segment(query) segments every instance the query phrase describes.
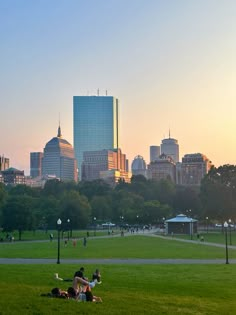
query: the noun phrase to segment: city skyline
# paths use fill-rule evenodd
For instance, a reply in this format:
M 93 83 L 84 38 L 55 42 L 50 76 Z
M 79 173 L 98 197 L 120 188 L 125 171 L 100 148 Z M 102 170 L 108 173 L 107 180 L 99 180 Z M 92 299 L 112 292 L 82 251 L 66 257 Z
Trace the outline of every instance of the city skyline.
M 171 137 L 178 140 L 180 152 L 180 162 L 184 154 L 199 153 L 205 154 L 217 167 L 224 164 L 236 164 L 236 129 L 235 125 L 236 109 L 235 102 L 236 64 L 235 60 L 236 46 L 234 39 L 236 34 L 236 23 L 234 18 L 236 11 L 236 3 L 232 0 L 221 1 L 213 0 L 186 1 L 131 0 L 95 1 L 50 1 L 43 0 L 38 3 L 19 1 L 0 1 L 0 28 L 5 31 L 0 35 L 2 46 L 0 53 L 1 63 L 0 83 L 1 89 L 1 126 L 0 154 L 10 159 L 10 166 L 23 170 L 29 175 L 30 152 L 42 151 L 45 144 L 57 128 L 59 112 L 64 137 L 73 144 L 73 95 L 97 95 L 98 91 L 100 95 L 112 95 L 120 100 L 120 147 L 131 163 L 135 156 L 140 155 L 149 163 L 149 146 L 160 145 L 162 139 L 167 138 L 170 129 Z

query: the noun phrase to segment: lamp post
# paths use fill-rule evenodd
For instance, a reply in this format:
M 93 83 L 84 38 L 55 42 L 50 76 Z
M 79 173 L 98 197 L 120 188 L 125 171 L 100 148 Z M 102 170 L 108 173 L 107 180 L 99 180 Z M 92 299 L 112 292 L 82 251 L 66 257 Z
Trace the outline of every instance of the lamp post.
M 96 236 L 96 217 L 92 218 L 94 219 L 94 236 Z
M 230 245 L 232 245 L 231 232 L 231 219 L 228 220 L 229 224 L 229 231 L 230 241 Z
M 206 217 L 206 224 L 207 234 L 208 232 L 208 217 Z
M 61 224 L 62 222 L 60 218 L 57 220 L 58 234 L 58 251 L 57 260 L 57 264 L 60 264 L 60 230 Z
M 228 224 L 226 221 L 224 224 L 225 234 L 225 238 L 226 252 L 226 264 L 229 264 L 228 255 L 228 248 L 227 233 Z
M 121 223 L 120 229 L 123 230 L 123 221 L 124 217 L 122 216 L 120 216 L 120 223 L 121 221 L 120 225 Z
M 191 226 L 191 240 L 193 240 L 193 221 L 192 217 L 190 222 Z
M 70 219 L 67 219 L 68 229 L 68 240 L 69 242 L 69 238 L 70 224 Z

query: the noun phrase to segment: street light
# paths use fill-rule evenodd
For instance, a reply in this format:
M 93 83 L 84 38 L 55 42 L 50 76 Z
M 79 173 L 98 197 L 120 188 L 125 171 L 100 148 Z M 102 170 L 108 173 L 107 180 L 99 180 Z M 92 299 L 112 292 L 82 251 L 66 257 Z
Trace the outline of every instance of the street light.
M 226 264 L 229 264 L 228 255 L 228 248 L 227 233 L 228 224 L 225 220 L 224 226 L 225 232 L 225 238 L 226 252 Z
M 94 217 L 94 236 L 96 236 L 96 217 Z
M 61 224 L 62 222 L 60 218 L 57 220 L 58 234 L 58 253 L 57 260 L 57 264 L 60 264 L 60 230 Z
M 206 222 L 207 234 L 208 232 L 208 217 L 206 217 Z
M 67 219 L 68 227 L 68 240 L 69 242 L 69 237 L 70 223 L 70 219 Z
M 192 217 L 190 223 L 191 225 L 191 229 L 190 227 L 191 231 L 191 240 L 193 240 L 193 220 Z
M 230 245 L 232 245 L 231 232 L 231 219 L 228 220 L 229 224 L 229 229 L 230 241 Z

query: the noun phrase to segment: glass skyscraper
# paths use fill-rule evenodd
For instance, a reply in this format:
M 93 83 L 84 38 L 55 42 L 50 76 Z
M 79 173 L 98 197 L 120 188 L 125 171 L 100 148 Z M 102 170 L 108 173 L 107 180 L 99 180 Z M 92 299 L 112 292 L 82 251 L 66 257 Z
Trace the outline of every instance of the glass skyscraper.
M 73 96 L 73 121 L 74 125 L 73 129 L 74 139 L 74 148 L 79 170 L 79 176 L 81 179 L 81 167 L 83 160 L 83 153 L 86 151 L 94 151 L 106 149 L 109 150 L 118 148 L 118 99 L 112 96 Z

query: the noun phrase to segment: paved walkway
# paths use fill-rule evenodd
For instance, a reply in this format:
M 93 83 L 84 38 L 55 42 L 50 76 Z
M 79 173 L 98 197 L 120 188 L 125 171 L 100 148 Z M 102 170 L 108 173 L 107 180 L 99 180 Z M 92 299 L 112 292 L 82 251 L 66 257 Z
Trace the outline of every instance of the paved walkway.
M 131 258 L 127 259 L 116 258 L 112 259 L 61 259 L 60 262 L 62 264 L 225 264 L 227 259 L 145 259 Z M 225 248 L 225 244 L 221 244 L 206 242 L 202 242 L 194 240 L 190 240 L 160 235 L 154 233 L 157 232 L 152 230 L 144 233 L 138 233 L 134 234 L 128 233 L 124 234 L 127 236 L 140 235 L 140 236 L 155 237 L 161 238 L 166 240 L 170 240 L 190 243 L 198 245 L 214 246 L 217 247 Z M 3 264 L 54 264 L 58 262 L 54 259 L 41 259 L 7 258 L 0 258 L 0 265 Z M 230 259 L 229 262 L 231 264 L 236 264 L 236 259 Z M 106 236 L 102 236 L 99 238 L 113 237 L 117 237 L 121 235 L 116 235 L 110 236 Z M 229 245 L 228 248 L 231 249 L 236 250 L 236 246 Z
M 224 264 L 226 263 L 225 259 L 123 259 L 116 258 L 112 259 L 61 259 L 60 262 L 62 264 L 96 264 L 94 265 L 102 264 L 106 265 L 107 264 L 120 264 L 118 265 L 127 264 L 133 264 L 131 265 L 139 264 L 143 265 L 144 264 L 198 264 Z M 0 258 L 0 264 L 9 264 L 7 265 L 14 264 L 56 264 L 57 261 L 54 259 L 34 259 L 12 258 Z M 236 264 L 236 259 L 230 259 L 229 264 Z

